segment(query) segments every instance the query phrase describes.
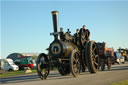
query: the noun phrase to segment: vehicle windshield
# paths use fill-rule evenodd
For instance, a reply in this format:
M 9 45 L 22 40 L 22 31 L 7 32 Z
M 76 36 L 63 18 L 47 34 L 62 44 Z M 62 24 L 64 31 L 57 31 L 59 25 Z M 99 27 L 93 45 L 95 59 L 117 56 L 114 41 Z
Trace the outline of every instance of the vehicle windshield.
M 21 60 L 21 64 L 33 64 L 33 61 L 32 56 L 28 56 L 26 57 L 22 57 Z
M 116 53 L 116 55 L 119 59 L 120 58 L 122 57 L 120 53 Z
M 7 62 L 11 65 L 15 65 L 13 61 L 11 61 Z

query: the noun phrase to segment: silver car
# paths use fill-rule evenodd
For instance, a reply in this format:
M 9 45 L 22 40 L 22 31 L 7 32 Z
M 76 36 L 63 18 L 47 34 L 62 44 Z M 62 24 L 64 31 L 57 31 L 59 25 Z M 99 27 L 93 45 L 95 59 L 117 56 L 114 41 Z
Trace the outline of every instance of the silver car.
M 125 60 L 124 56 L 120 55 L 122 54 L 118 52 L 115 52 L 114 55 L 116 58 L 116 63 L 120 64 L 123 63 L 124 65 L 125 61 Z

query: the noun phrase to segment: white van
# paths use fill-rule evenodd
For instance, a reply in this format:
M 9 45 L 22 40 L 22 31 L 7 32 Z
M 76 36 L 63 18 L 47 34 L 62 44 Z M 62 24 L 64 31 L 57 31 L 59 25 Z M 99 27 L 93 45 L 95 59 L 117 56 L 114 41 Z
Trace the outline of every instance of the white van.
M 1 62 L 1 69 L 6 71 L 19 70 L 19 67 L 16 65 L 14 63 L 12 59 L 3 59 Z

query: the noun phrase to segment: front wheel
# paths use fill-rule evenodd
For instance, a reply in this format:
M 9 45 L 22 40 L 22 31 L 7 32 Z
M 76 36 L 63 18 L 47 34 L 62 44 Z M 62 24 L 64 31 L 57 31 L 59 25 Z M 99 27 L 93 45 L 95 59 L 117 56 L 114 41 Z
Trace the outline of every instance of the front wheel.
M 79 53 L 75 50 L 74 49 L 71 53 L 70 58 L 70 66 L 71 72 L 74 77 L 77 77 L 80 73 L 80 61 L 79 57 L 80 59 Z
M 85 50 L 86 57 L 85 55 L 86 59 L 86 62 L 88 69 L 90 72 L 91 73 L 96 73 L 99 69 L 99 54 L 97 46 L 95 42 L 94 41 L 90 41 L 86 43 L 86 52 Z
M 11 68 L 7 71 L 13 71 Z
M 39 76 L 42 80 L 46 79 L 49 73 L 49 69 L 50 70 L 48 56 L 45 54 L 43 53 L 39 55 L 37 59 L 37 66 L 36 64 L 37 68 L 37 72 Z
M 122 62 L 122 64 L 125 64 L 125 62 Z

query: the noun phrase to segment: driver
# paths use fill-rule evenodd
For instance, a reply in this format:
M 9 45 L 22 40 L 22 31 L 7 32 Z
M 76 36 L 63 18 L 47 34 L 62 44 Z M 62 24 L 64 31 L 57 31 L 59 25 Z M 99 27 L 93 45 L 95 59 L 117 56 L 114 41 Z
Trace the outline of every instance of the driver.
M 85 38 L 87 41 L 90 40 L 90 32 L 86 27 L 86 25 L 84 25 L 82 26 L 84 27 L 79 30 L 84 32 L 81 33 L 85 33 Z
M 60 38 L 63 42 L 65 39 L 65 34 L 62 27 L 60 29 Z

